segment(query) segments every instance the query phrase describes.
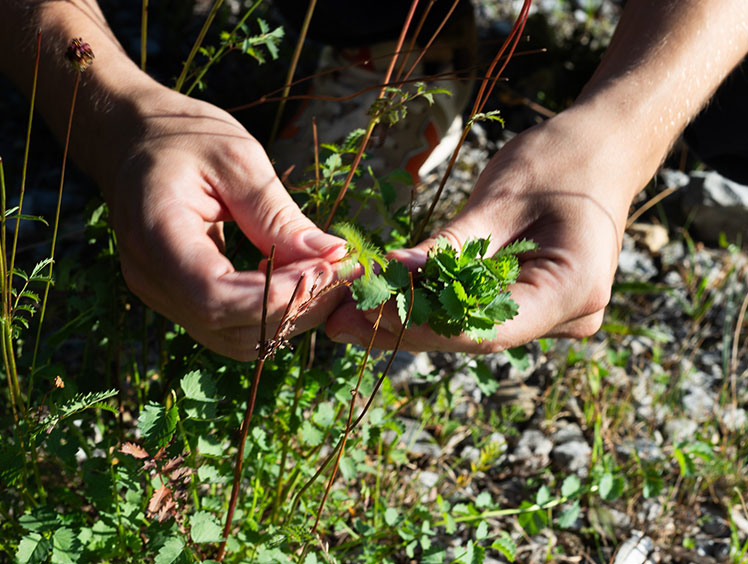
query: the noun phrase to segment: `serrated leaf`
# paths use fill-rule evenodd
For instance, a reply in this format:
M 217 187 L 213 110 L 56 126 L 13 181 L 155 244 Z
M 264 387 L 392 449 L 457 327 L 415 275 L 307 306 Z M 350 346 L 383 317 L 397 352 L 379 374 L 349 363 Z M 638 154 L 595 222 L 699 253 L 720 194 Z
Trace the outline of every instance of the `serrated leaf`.
M 171 537 L 164 543 L 155 558 L 154 564 L 172 564 L 179 559 L 183 552 L 184 548 L 184 541 L 179 537 Z
M 486 259 L 483 263 L 495 277 L 502 286 L 513 284 L 516 280 L 519 274 L 519 262 L 516 256 L 512 255 L 503 255 L 503 256 Z
M 574 502 L 561 513 L 558 518 L 558 527 L 565 529 L 569 528 L 574 525 L 578 518 L 580 513 L 580 505 L 579 500 L 574 500 Z
M 421 325 L 428 322 L 432 310 L 431 305 L 424 291 L 420 289 L 414 289 L 414 303 L 409 321 L 408 328 L 412 325 Z M 397 294 L 396 298 L 396 302 L 398 313 L 401 323 L 405 321 L 410 303 L 410 291 Z
M 109 405 L 103 402 L 107 399 L 117 395 L 117 390 L 113 389 L 107 391 L 84 394 L 78 394 L 68 401 L 54 413 L 44 418 L 33 430 L 32 435 L 36 436 L 42 432 L 51 430 L 59 421 L 92 407 L 96 407 L 117 413 L 116 409 Z
M 69 527 L 61 527 L 54 532 L 52 539 L 52 549 L 51 564 L 75 564 L 79 562 L 79 558 L 83 550 L 83 547 L 76 533 Z
M 151 402 L 145 406 L 139 417 L 138 426 L 147 445 L 151 445 L 159 448 L 167 445 L 171 439 L 175 431 L 177 425 L 178 415 L 176 405 L 167 410 L 163 405 Z
M 307 420 L 302 423 L 300 433 L 301 431 L 301 438 L 304 443 L 310 446 L 315 446 L 319 445 L 322 441 L 324 436 L 322 432 L 314 426 L 311 422 Z
M 216 385 L 213 378 L 199 370 L 195 370 L 190 372 L 183 377 L 180 382 L 180 386 L 184 392 L 186 397 L 193 400 L 205 402 L 217 402 L 216 393 Z
M 16 553 L 16 560 L 18 564 L 40 564 L 46 561 L 51 547 L 49 540 L 38 533 L 32 532 L 22 538 L 18 546 Z
M 146 458 L 149 456 L 146 450 L 142 447 L 131 442 L 128 442 L 123 444 L 120 450 L 123 454 L 127 454 L 137 459 L 141 459 Z
M 37 532 L 42 532 L 55 529 L 60 523 L 58 513 L 48 506 L 39 506 L 31 509 L 28 513 L 21 516 L 18 521 L 21 526 L 28 531 Z
M 492 502 L 491 493 L 484 491 L 479 494 L 476 498 L 475 502 L 475 506 L 479 508 L 486 508 L 492 506 Z
M 512 299 L 510 294 L 506 292 L 502 292 L 495 297 L 483 310 L 483 314 L 492 320 L 495 324 L 499 324 L 516 316 L 518 312 L 518 305 Z
M 464 331 L 467 336 L 473 340 L 479 343 L 483 341 L 489 341 L 495 339 L 497 335 L 497 331 L 493 322 L 484 318 L 469 315 L 465 322 L 465 327 Z
M 514 255 L 537 250 L 538 246 L 535 241 L 524 239 L 519 240 L 504 246 L 497 251 L 493 256 L 495 258 L 507 255 Z
M 328 403 L 321 403 L 315 411 L 312 417 L 313 422 L 323 428 L 329 427 L 333 424 L 335 417 L 335 412 L 332 406 Z
M 516 544 L 511 537 L 506 531 L 502 531 L 502 535 L 492 543 L 491 547 L 499 552 L 510 562 L 514 562 L 516 557 L 516 551 L 517 549 Z
M 487 251 L 490 242 L 490 238 L 486 238 L 484 239 L 470 239 L 464 244 L 459 256 L 459 265 L 464 266 L 475 260 L 483 257 Z
M 382 276 L 374 275 L 367 277 L 365 275 L 353 281 L 351 288 L 353 296 L 357 303 L 357 309 L 366 310 L 374 309 L 378 307 L 391 296 L 390 286 Z
M 439 301 L 442 305 L 447 313 L 456 321 L 461 320 L 465 313 L 465 308 L 458 295 L 457 294 L 453 285 L 449 285 L 442 290 L 439 295 Z
M 223 539 L 221 526 L 218 522 L 217 518 L 210 513 L 205 511 L 198 511 L 190 518 L 190 535 L 194 543 L 214 543 L 221 542 Z
M 383 276 L 393 289 L 397 289 L 408 288 L 410 284 L 409 272 L 406 266 L 398 260 L 390 260 L 385 271 L 384 271 Z

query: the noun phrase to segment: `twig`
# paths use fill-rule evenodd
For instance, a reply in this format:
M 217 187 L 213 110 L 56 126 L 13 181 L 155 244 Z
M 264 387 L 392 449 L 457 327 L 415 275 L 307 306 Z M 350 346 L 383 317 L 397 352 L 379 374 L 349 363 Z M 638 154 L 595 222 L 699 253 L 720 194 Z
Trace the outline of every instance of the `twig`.
M 529 13 L 532 0 L 524 0 L 523 6 L 511 31 L 494 58 L 483 79 L 468 121 L 454 150 L 446 171 L 442 177 L 440 184 L 432 200 L 425 217 L 411 242 L 413 244 L 420 240 L 433 214 L 448 179 L 455 165 L 460 150 L 465 141 L 472 126 L 472 121 L 483 109 L 497 81 L 513 55 L 520 38 Z M 497 72 L 493 75 L 495 68 L 503 58 L 503 63 Z M 507 49 L 509 49 L 508 55 L 503 57 Z
M 737 374 L 738 362 L 739 340 L 742 327 L 748 307 L 748 291 L 746 291 L 737 320 L 734 333 L 732 346 L 730 370 L 731 389 L 733 408 L 737 409 L 738 404 L 737 395 Z
M 316 5 L 317 0 L 310 0 L 308 5 L 295 48 L 288 70 L 279 105 L 276 112 L 275 118 L 269 139 L 270 146 L 275 142 L 286 104 L 286 98 L 290 92 L 291 86 L 303 46 Z
M 223 539 L 220 544 L 217 561 L 222 562 L 225 555 L 226 546 L 238 497 L 239 485 L 241 476 L 245 445 L 255 401 L 260 377 L 266 357 L 262 355 L 266 346 L 265 342 L 267 314 L 267 305 L 275 255 L 275 245 L 273 245 L 266 266 L 266 277 L 264 291 L 259 344 L 260 352 L 255 365 L 255 371 L 250 391 L 250 395 L 240 430 L 240 436 L 234 468 L 234 474 L 230 501 L 222 535 Z
M 148 16 L 148 12 L 149 0 L 142 0 L 141 13 L 141 49 L 140 64 L 141 70 L 145 72 L 146 68 L 147 50 L 147 38 Z
M 207 17 L 200 31 L 184 64 L 181 72 L 174 87 L 175 91 L 179 92 L 183 86 L 192 63 L 200 48 L 209 28 L 219 9 L 223 2 L 223 0 L 215 0 L 210 12 Z
M 345 181 L 336 198 L 331 211 L 324 225 L 323 231 L 327 231 L 330 227 L 339 206 L 353 178 L 378 119 L 372 116 L 369 123 L 358 150 Z M 383 81 L 385 85 L 390 81 L 394 68 L 399 56 L 408 30 L 412 21 L 419 0 L 412 0 L 411 7 L 402 29 L 397 43 L 396 50 L 391 59 Z M 386 91 L 387 86 L 382 86 L 378 98 L 383 98 Z
M 669 187 L 651 198 L 635 211 L 631 215 L 628 219 L 626 225 L 627 229 L 636 222 L 637 219 L 647 211 L 678 190 L 678 187 Z

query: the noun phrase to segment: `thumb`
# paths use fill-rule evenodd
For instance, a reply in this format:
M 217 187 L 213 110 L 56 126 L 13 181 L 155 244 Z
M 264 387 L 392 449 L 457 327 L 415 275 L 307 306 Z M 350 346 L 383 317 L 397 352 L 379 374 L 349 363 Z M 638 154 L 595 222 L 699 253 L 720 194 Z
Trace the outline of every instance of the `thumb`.
M 232 216 L 242 231 L 263 254 L 267 255 L 274 243 L 276 247 L 276 264 L 280 266 L 309 258 L 322 258 L 332 262 L 339 260 L 345 255 L 345 241 L 323 231 L 304 215 L 288 193 L 274 172 L 267 180 L 241 197 L 228 198 L 226 203 Z

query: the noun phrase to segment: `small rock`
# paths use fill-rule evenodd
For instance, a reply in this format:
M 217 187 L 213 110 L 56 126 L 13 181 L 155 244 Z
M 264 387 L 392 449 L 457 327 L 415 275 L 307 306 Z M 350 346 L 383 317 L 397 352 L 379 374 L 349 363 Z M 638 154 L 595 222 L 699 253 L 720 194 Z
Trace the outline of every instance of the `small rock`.
M 722 232 L 732 241 L 741 238 L 745 241 L 748 237 L 748 187 L 728 179 L 715 172 L 702 172 L 698 171 L 691 173 L 691 181 L 686 188 L 682 203 L 684 210 L 693 220 L 693 225 L 702 239 L 716 241 Z
M 524 431 L 513 453 L 513 458 L 518 461 L 524 461 L 538 467 L 547 466 L 550 454 L 553 449 L 553 444 L 542 432 L 532 429 Z
M 672 443 L 677 443 L 694 436 L 698 429 L 698 424 L 692 420 L 684 418 L 678 418 L 668 421 L 665 425 L 665 433 Z
M 618 269 L 620 273 L 628 277 L 638 280 L 649 280 L 656 276 L 658 271 L 652 259 L 649 255 L 634 248 L 633 242 L 627 238 L 624 241 L 624 247 L 619 256 Z
M 559 424 L 559 428 L 552 436 L 552 441 L 556 444 L 560 444 L 574 440 L 584 440 L 584 436 L 582 431 L 578 424 L 574 422 L 561 421 Z
M 661 225 L 641 223 L 636 223 L 628 227 L 627 231 L 631 234 L 634 239 L 646 248 L 652 253 L 658 253 L 669 241 L 668 231 Z
M 689 416 L 698 422 L 704 421 L 712 416 L 715 403 L 714 398 L 706 392 L 706 390 L 696 388 L 693 389 L 683 397 L 682 402 L 684 409 Z
M 748 422 L 748 418 L 745 409 L 728 407 L 723 412 L 721 418 L 722 424 L 730 431 L 737 431 L 743 429 Z
M 427 488 L 431 488 L 435 486 L 439 482 L 440 476 L 438 473 L 430 471 L 425 470 L 420 472 L 419 476 L 419 480 L 421 484 Z
M 644 564 L 648 559 L 654 548 L 654 543 L 651 538 L 647 537 L 641 532 L 637 531 L 633 531 L 632 536 L 623 543 L 617 552 L 616 557 L 613 564 Z
M 588 469 L 591 452 L 590 446 L 584 441 L 576 440 L 572 440 L 557 446 L 553 449 L 553 459 L 555 464 L 569 472 L 574 473 L 582 477 L 586 477 L 588 473 Z

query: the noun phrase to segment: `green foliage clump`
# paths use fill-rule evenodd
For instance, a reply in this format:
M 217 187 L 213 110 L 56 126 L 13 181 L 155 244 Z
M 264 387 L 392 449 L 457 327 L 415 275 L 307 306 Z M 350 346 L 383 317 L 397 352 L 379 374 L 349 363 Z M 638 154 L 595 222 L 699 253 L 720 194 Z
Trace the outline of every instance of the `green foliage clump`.
M 443 237 L 430 249 L 425 265 L 414 274 L 413 305 L 410 322 L 419 325 L 427 323 L 437 334 L 450 337 L 464 333 L 477 342 L 496 338 L 496 326 L 514 317 L 518 311 L 518 306 L 512 299 L 508 286 L 516 282 L 520 271 L 518 254 L 538 249 L 536 243 L 524 239 L 507 245 L 490 257 L 486 256 L 491 239 L 471 239 L 458 251 Z M 351 288 L 359 309 L 374 309 L 394 295 L 402 323 L 410 306 L 410 279 L 407 267 L 397 260 L 389 260 L 352 225 L 343 223 L 335 226 L 335 231 L 346 239 L 349 261 L 360 264 L 364 271 L 362 276 L 353 281 Z M 374 262 L 382 269 L 378 275 L 374 271 Z

